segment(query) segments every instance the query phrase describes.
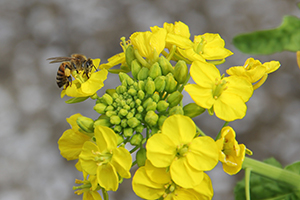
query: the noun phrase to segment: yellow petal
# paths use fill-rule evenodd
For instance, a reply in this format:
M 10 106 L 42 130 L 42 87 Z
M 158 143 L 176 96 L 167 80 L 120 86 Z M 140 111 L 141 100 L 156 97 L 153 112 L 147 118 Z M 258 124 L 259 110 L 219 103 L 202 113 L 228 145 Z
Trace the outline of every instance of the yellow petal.
M 229 93 L 237 95 L 241 97 L 244 102 L 246 102 L 249 100 L 253 93 L 253 87 L 251 83 L 247 80 L 246 79 L 235 76 L 230 76 L 223 79 L 227 81 L 227 89 L 221 94 L 225 93 Z
M 278 61 L 269 61 L 271 62 L 266 62 L 262 65 L 265 66 L 267 68 L 267 72 L 265 73 L 271 73 L 277 70 L 280 66 L 280 62 Z
M 95 175 L 97 172 L 97 168 L 98 166 L 95 160 L 95 154 L 91 153 L 94 152 L 98 152 L 99 150 L 97 146 L 93 143 L 89 141 L 88 141 L 84 143 L 82 150 L 79 156 L 80 162 L 82 169 L 88 173 L 88 174 Z
M 119 180 L 118 175 L 115 168 L 110 164 L 112 163 L 106 163 L 108 164 L 98 166 L 97 173 L 97 178 L 98 182 L 102 188 L 103 187 L 105 190 L 110 191 L 108 190 L 116 191 L 118 188 L 119 184 Z
M 185 86 L 185 89 L 189 94 L 196 104 L 202 107 L 207 109 L 211 108 L 215 101 L 215 100 L 212 95 L 212 89 L 210 88 L 204 88 L 198 85 L 194 84 L 189 84 Z
M 220 79 L 220 73 L 218 69 L 212 64 L 205 62 L 198 61 L 194 61 L 191 66 L 190 73 L 193 79 L 198 85 L 203 87 L 212 89 L 212 88 L 216 81 L 216 79 Z
M 230 175 L 233 175 L 237 173 L 241 170 L 243 161 L 244 161 L 245 155 L 245 150 L 246 148 L 244 144 L 240 144 L 239 146 L 241 151 L 240 152 L 239 156 L 227 156 L 226 159 L 227 162 L 223 162 L 223 170 Z M 230 164 L 229 166 L 229 163 L 234 163 L 234 165 Z
M 194 44 L 193 43 L 190 39 L 183 36 L 174 34 L 172 33 L 168 33 L 166 38 L 166 42 L 177 46 L 178 47 L 184 49 L 190 49 L 192 48 Z
M 121 177 L 126 178 L 130 178 L 131 176 L 129 169 L 130 170 L 132 164 L 132 160 L 131 155 L 128 151 L 128 150 L 123 147 L 120 147 L 113 150 L 113 154 L 111 162 L 113 166 L 114 166 Z
M 210 177 L 205 173 L 204 172 L 204 176 L 203 179 L 201 183 L 192 189 L 195 190 L 199 195 L 200 193 L 202 197 L 200 198 L 203 199 L 208 200 L 212 199 L 213 195 L 213 189 Z
M 104 86 L 104 81 L 106 80 L 108 72 L 106 69 L 102 69 L 102 70 L 96 72 L 92 74 L 91 75 L 91 76 L 86 82 L 82 83 L 81 87 L 81 91 L 88 96 L 95 94 L 96 92 Z
M 117 148 L 117 137 L 113 130 L 108 127 L 102 126 L 101 127 L 100 125 L 95 127 L 94 132 L 96 140 L 97 145 L 98 145 L 100 152 L 113 150 L 113 149 Z
M 145 167 L 146 173 L 149 178 L 150 179 L 154 182 L 160 184 L 165 184 L 171 181 L 170 173 L 168 171 L 167 173 L 167 168 L 158 168 L 152 165 L 152 163 L 147 159 L 145 163 Z

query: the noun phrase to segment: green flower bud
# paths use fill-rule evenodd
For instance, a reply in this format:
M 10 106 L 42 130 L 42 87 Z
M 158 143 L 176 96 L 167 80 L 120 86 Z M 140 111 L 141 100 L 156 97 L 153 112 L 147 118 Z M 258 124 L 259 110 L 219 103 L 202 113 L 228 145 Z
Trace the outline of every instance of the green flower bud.
M 127 123 L 127 119 L 122 119 L 121 124 L 122 127 L 125 128 L 126 128 L 128 124 Z
M 126 116 L 127 119 L 130 119 L 134 117 L 134 113 L 133 112 L 129 112 Z
M 149 69 L 145 67 L 142 67 L 138 74 L 137 78 L 139 79 L 137 80 L 143 80 L 147 79 L 149 71 Z
M 106 111 L 105 115 L 108 117 L 110 117 L 117 114 L 116 113 L 115 111 Z
M 138 76 L 138 74 L 142 67 L 141 66 L 139 62 L 135 59 L 135 60 L 132 61 L 131 66 L 131 71 L 132 75 L 135 79 L 139 79 L 137 78 Z
M 110 118 L 105 115 L 101 115 L 97 120 L 95 120 L 94 124 L 94 128 L 99 125 L 104 126 L 110 127 L 112 124 L 110 122 Z
M 140 121 L 134 117 L 133 117 L 129 119 L 128 118 L 127 124 L 132 128 L 133 128 L 137 127 L 140 123 Z
M 128 110 L 122 108 L 121 110 L 120 108 L 119 115 L 124 116 L 126 116 L 128 114 Z
M 125 128 L 123 131 L 123 135 L 126 137 L 131 137 L 133 134 L 133 129 L 131 128 Z
M 145 82 L 143 81 L 139 81 L 138 84 L 138 89 L 144 91 L 145 86 Z
M 124 139 L 121 135 L 117 134 L 116 133 L 117 139 L 117 144 L 118 146 L 125 141 L 124 140 Z
M 119 77 L 121 84 L 125 79 L 127 82 L 127 79 L 131 79 L 128 74 L 121 72 L 117 75 L 119 75 Z
M 134 49 L 132 45 L 128 45 L 130 46 L 127 46 L 125 53 L 125 57 L 127 65 L 127 66 L 131 66 L 132 65 L 132 61 L 136 59 L 135 58 Z
M 156 102 L 151 102 L 153 103 L 149 103 L 146 108 L 146 111 L 151 111 L 149 110 L 155 111 L 157 106 Z
M 174 70 L 170 62 L 163 56 L 161 56 L 158 60 L 158 62 L 161 68 L 163 76 L 164 75 L 166 75 L 171 72 L 172 73 L 174 73 Z
M 138 113 L 142 113 L 144 110 L 143 106 L 138 106 L 137 111 Z
M 155 126 L 158 120 L 158 115 L 153 111 L 151 110 L 147 112 L 145 118 L 146 123 L 151 126 Z
M 122 127 L 119 125 L 117 125 L 113 128 L 116 133 L 120 133 L 122 131 Z
M 116 125 L 121 123 L 121 120 L 119 116 L 118 115 L 114 115 L 110 117 L 110 122 L 111 124 L 115 124 Z
M 135 126 L 135 131 L 138 133 L 142 133 L 145 127 L 141 124 L 139 125 L 136 127 Z
M 157 77 L 162 75 L 162 73 L 161 68 L 157 62 L 153 64 L 150 68 L 149 73 L 149 78 L 150 76 L 153 80 Z
M 108 94 L 113 97 L 113 96 L 116 92 L 116 90 L 114 89 L 107 89 L 106 92 Z
M 102 97 L 103 102 L 107 104 L 107 105 L 111 105 L 113 103 L 113 99 L 109 94 L 105 93 Z
M 116 88 L 116 92 L 119 94 L 122 94 L 127 91 L 127 88 L 125 86 L 121 85 Z
M 138 167 L 141 167 L 145 165 L 145 162 L 147 158 L 146 155 L 146 149 L 144 148 L 140 148 L 138 152 L 136 154 L 136 159 Z
M 131 109 L 129 105 L 124 105 L 123 107 L 124 109 L 129 111 Z
M 112 96 L 114 100 L 118 98 L 119 96 L 116 92 L 111 95 Z M 115 89 L 115 91 L 116 91 L 116 90 Z
M 138 133 L 138 134 L 133 135 L 130 140 L 130 144 L 134 146 L 136 146 L 140 145 L 141 141 L 142 143 L 143 138 L 142 134 Z
M 135 102 L 137 106 L 141 105 L 142 101 L 140 99 L 136 99 Z
M 123 80 L 121 83 L 122 86 L 126 87 L 127 90 L 128 85 L 126 80 Z
M 160 99 L 160 97 L 158 93 L 155 93 L 152 95 L 152 99 L 155 100 L 153 101 L 157 103 Z
M 169 107 L 173 107 L 179 104 L 183 97 L 183 95 L 178 91 L 173 92 L 167 99 L 167 102 L 170 104 Z
M 160 128 L 161 128 L 164 122 L 167 118 L 167 116 L 162 115 L 159 117 L 158 124 Z
M 151 95 L 152 94 L 154 93 L 155 89 L 155 84 L 153 80 L 149 80 L 151 79 L 149 78 L 146 83 L 145 88 L 146 93 Z
M 135 96 L 137 93 L 138 92 L 134 89 L 132 88 L 128 90 L 128 94 L 132 95 L 130 96 Z
M 157 103 L 157 111 L 159 112 L 163 112 L 167 110 L 169 106 L 169 103 L 165 102 L 167 101 L 161 100 Z
M 164 91 L 166 84 L 165 77 L 163 76 L 159 76 L 154 80 L 155 86 L 155 88 L 157 92 L 161 92 Z
M 206 109 L 203 108 L 199 106 L 195 103 L 190 103 L 188 104 L 183 107 L 184 115 L 185 115 L 191 118 L 195 117 L 203 113 Z
M 85 132 L 89 133 L 93 133 L 94 131 L 94 120 L 90 118 L 83 116 L 79 116 L 81 117 L 78 117 L 76 121 L 81 130 L 83 130 Z
M 150 97 L 143 102 L 143 106 L 145 109 L 148 105 L 149 104 L 153 102 L 153 99 Z
M 188 68 L 185 61 L 181 60 L 180 60 L 176 63 L 174 71 L 174 76 L 178 83 L 180 84 L 184 83 L 187 77 L 188 73 Z
M 136 107 L 135 106 L 135 103 L 133 102 L 132 102 L 128 105 L 132 108 Z
M 114 107 L 110 105 L 111 106 L 107 106 L 105 111 L 113 111 L 114 109 Z
M 107 105 L 103 103 L 97 103 L 93 108 L 94 110 L 100 114 L 104 114 L 106 110 Z
M 169 115 L 179 114 L 183 115 L 184 113 L 184 112 L 181 106 L 175 106 L 169 110 Z
M 166 75 L 166 82 L 165 91 L 169 93 L 171 93 L 175 91 L 176 89 L 177 84 L 172 73 L 170 73 Z
M 139 90 L 137 94 L 138 98 L 141 100 L 143 100 L 145 96 L 145 93 L 141 90 Z

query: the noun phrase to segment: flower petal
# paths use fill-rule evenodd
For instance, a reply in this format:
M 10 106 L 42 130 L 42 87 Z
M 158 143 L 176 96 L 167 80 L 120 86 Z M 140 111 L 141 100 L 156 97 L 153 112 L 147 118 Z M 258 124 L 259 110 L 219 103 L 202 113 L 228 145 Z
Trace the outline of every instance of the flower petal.
M 231 93 L 235 94 L 239 96 L 243 99 L 244 102 L 247 102 L 252 95 L 253 93 L 253 87 L 251 83 L 247 80 L 246 79 L 235 76 L 230 76 L 223 79 L 227 81 L 228 88 L 222 93 Z
M 104 86 L 104 83 L 103 83 L 107 78 L 108 71 L 105 69 L 103 69 L 101 70 L 91 74 L 90 78 L 86 81 L 87 82 L 82 83 L 81 87 L 81 91 L 87 95 L 85 96 L 89 96 L 94 94 L 95 93 Z
M 96 161 L 95 160 L 95 154 L 91 153 L 94 152 L 98 152 L 99 150 L 97 146 L 93 143 L 88 141 L 84 143 L 82 150 L 79 156 L 81 166 L 83 170 L 87 172 L 87 173 L 91 175 L 95 175 L 97 172 L 97 168 L 98 166 Z
M 97 172 L 97 176 L 98 182 L 102 188 L 103 186 L 103 188 L 108 191 L 109 190 L 115 191 L 118 189 L 119 181 L 118 175 L 115 168 L 110 164 L 112 163 L 106 163 L 108 164 L 98 166 Z
M 96 138 L 96 142 L 100 150 L 100 152 L 113 150 L 113 149 L 117 148 L 117 138 L 115 132 L 111 129 L 107 127 L 103 126 L 96 126 L 94 130 L 95 138 Z
M 152 165 L 152 163 L 147 159 L 145 164 L 145 168 L 147 175 L 153 182 L 161 184 L 165 184 L 171 181 L 170 173 L 167 173 L 167 168 L 158 168 Z
M 212 89 L 210 88 L 204 88 L 198 85 L 194 84 L 189 84 L 185 86 L 185 89 L 189 94 L 196 104 L 202 107 L 207 109 L 211 108 L 215 101 L 212 94 Z
M 132 164 L 132 160 L 131 155 L 128 151 L 128 150 L 123 147 L 120 147 L 113 150 L 113 154 L 111 162 L 113 166 L 114 166 L 121 177 L 126 178 L 130 178 L 131 176 L 129 169 L 130 170 Z
M 193 79 L 198 85 L 203 87 L 206 88 L 212 88 L 216 81 L 216 79 L 221 79 L 219 70 L 215 67 L 215 65 L 205 62 L 198 61 L 194 61 L 191 66 L 190 72 Z

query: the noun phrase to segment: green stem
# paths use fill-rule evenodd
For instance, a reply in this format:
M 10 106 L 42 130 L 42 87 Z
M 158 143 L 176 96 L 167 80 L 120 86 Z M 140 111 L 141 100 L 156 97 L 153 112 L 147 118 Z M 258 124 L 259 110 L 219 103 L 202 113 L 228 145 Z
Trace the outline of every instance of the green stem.
M 103 188 L 102 187 L 102 192 L 104 200 L 109 200 L 109 197 L 107 191 Z
M 184 87 L 188 82 L 191 76 L 190 73 L 189 73 L 185 81 L 178 90 L 180 92 L 182 92 L 184 88 Z
M 243 169 L 249 168 L 254 173 L 270 178 L 277 181 L 281 181 L 286 183 L 290 185 L 294 188 L 296 189 L 300 189 L 300 175 L 287 170 L 282 169 L 256 160 L 252 159 L 248 157 L 245 157 L 243 164 Z
M 206 135 L 196 124 L 196 128 L 197 132 L 198 132 L 200 133 L 196 136 L 202 135 L 200 136 L 206 136 Z
M 245 171 L 245 188 L 246 200 L 250 200 L 250 182 L 251 168 L 246 168 Z
M 172 58 L 176 50 L 176 45 L 172 45 L 172 47 L 170 51 L 170 52 L 167 57 L 166 57 L 169 62 Z
M 229 124 L 229 122 L 225 122 L 218 134 L 215 140 L 216 142 L 221 136 L 221 132 L 222 128 L 223 128 Z

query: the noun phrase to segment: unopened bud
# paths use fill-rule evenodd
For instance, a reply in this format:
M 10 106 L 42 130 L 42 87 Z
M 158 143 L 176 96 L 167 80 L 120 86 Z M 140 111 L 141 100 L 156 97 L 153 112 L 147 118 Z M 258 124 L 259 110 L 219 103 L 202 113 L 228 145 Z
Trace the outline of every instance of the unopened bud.
M 146 83 L 145 88 L 146 93 L 151 95 L 152 94 L 154 93 L 155 89 L 155 85 L 154 81 L 149 78 L 148 79 Z
M 108 117 L 110 117 L 117 114 L 115 111 L 106 111 L 105 115 Z
M 133 129 L 131 128 L 125 128 L 123 131 L 123 135 L 126 137 L 131 137 L 133 134 Z
M 141 100 L 143 100 L 145 96 L 145 93 L 141 90 L 139 90 L 137 94 L 138 98 Z
M 116 90 L 114 89 L 108 89 L 107 88 L 106 93 L 113 97 L 113 94 L 117 93 L 116 92 Z
M 118 115 L 114 115 L 110 117 L 110 122 L 111 124 L 115 124 L 116 125 L 121 123 L 121 120 L 119 116 Z
M 167 116 L 162 115 L 159 117 L 158 124 L 160 128 L 161 128 L 164 122 L 167 118 Z
M 190 103 L 188 104 L 183 107 L 184 115 L 185 115 L 191 118 L 195 117 L 203 113 L 203 111 L 204 113 L 206 109 L 203 108 L 199 106 L 195 103 Z
M 156 102 L 151 102 L 153 103 L 148 104 L 146 108 L 146 111 L 150 111 L 151 110 L 155 111 L 157 106 Z
M 181 106 L 175 106 L 169 110 L 169 115 L 179 114 L 183 115 L 184 114 L 183 110 Z
M 112 124 L 110 122 L 110 118 L 105 115 L 101 115 L 97 120 L 95 120 L 94 124 L 94 128 L 99 125 L 104 126 L 110 127 Z
M 163 76 L 164 75 L 166 75 L 171 72 L 172 73 L 174 73 L 174 70 L 170 62 L 163 56 L 161 56 L 158 60 L 158 62 L 161 68 Z
M 140 123 L 140 121 L 134 117 L 133 117 L 129 119 L 128 118 L 127 124 L 132 128 L 133 128 L 137 127 Z
M 183 95 L 178 91 L 173 92 L 167 99 L 167 101 L 170 105 L 168 106 L 173 107 L 179 104 L 183 97 Z
M 144 126 L 142 124 L 138 125 L 136 128 L 135 126 L 135 131 L 138 133 L 142 133 L 144 129 Z
M 138 167 L 140 167 L 144 166 L 147 158 L 146 155 L 146 149 L 144 148 L 140 148 L 138 152 L 136 154 L 136 159 Z
M 148 105 L 149 104 L 153 102 L 153 99 L 150 97 L 143 102 L 143 106 L 145 109 Z
M 153 101 L 157 103 L 160 99 L 160 97 L 158 93 L 154 93 L 152 96 Z
M 125 57 L 127 65 L 128 66 L 130 67 L 132 64 L 132 62 L 135 58 L 134 49 L 132 45 L 128 45 L 130 46 L 127 46 L 125 53 Z
M 124 128 L 126 128 L 128 124 L 127 123 L 127 119 L 122 119 L 121 122 L 121 126 Z
M 138 92 L 134 89 L 132 88 L 128 90 L 128 94 L 132 95 L 130 96 L 135 96 L 137 93 Z
M 103 102 L 107 104 L 107 105 L 111 105 L 113 103 L 113 99 L 109 94 L 105 93 L 102 97 Z
M 166 75 L 166 80 L 165 78 L 166 82 L 165 91 L 169 93 L 171 93 L 175 91 L 176 89 L 177 84 L 172 73 L 170 73 Z
M 156 77 L 161 76 L 162 72 L 161 73 L 161 68 L 157 62 L 153 64 L 150 68 L 149 73 L 149 77 L 150 77 L 154 80 Z
M 127 91 L 127 88 L 125 86 L 121 85 L 120 85 L 116 88 L 116 92 L 119 94 L 122 94 Z
M 119 77 L 121 84 L 125 79 L 127 82 L 127 79 L 131 79 L 131 77 L 129 77 L 129 75 L 125 73 L 121 72 L 119 73 Z
M 143 138 L 142 134 L 138 133 L 138 134 L 133 135 L 130 140 L 130 144 L 134 146 L 136 146 L 140 145 L 141 141 L 142 143 Z
M 169 106 L 169 103 L 165 102 L 167 101 L 161 100 L 157 103 L 157 110 L 158 112 L 162 112 L 166 111 Z
M 181 60 L 180 60 L 176 63 L 174 71 L 174 76 L 178 83 L 180 84 L 184 83 L 187 77 L 188 73 L 188 68 L 185 61 Z
M 116 133 L 117 139 L 117 143 L 118 147 L 122 142 L 123 144 L 124 139 L 121 135 L 117 134 Z
M 85 132 L 89 133 L 93 133 L 94 131 L 94 120 L 90 118 L 83 116 L 79 116 L 81 117 L 78 117 L 76 121 L 81 130 L 83 130 Z
M 159 76 L 154 80 L 155 86 L 155 88 L 157 92 L 161 92 L 164 91 L 166 85 L 165 78 L 164 76 Z
M 139 79 L 137 80 L 143 80 L 147 79 L 149 71 L 149 69 L 145 67 L 142 67 L 138 74 L 137 78 Z
M 122 108 L 121 110 L 120 108 L 119 115 L 124 116 L 126 116 L 128 114 L 128 110 Z
M 93 108 L 94 110 L 100 114 L 104 114 L 106 110 L 107 105 L 103 103 L 97 103 Z
M 135 60 L 132 61 L 131 66 L 131 70 L 132 76 L 136 79 L 138 79 L 138 74 L 142 67 L 141 66 L 139 62 L 135 59 Z
M 151 126 L 157 125 L 156 124 L 158 120 L 158 115 L 153 111 L 151 110 L 147 112 L 145 118 L 146 123 Z
M 119 125 L 117 125 L 113 128 L 116 133 L 120 133 L 122 131 L 122 127 Z
M 143 81 L 139 81 L 138 84 L 138 89 L 143 91 L 145 87 L 145 82 Z

